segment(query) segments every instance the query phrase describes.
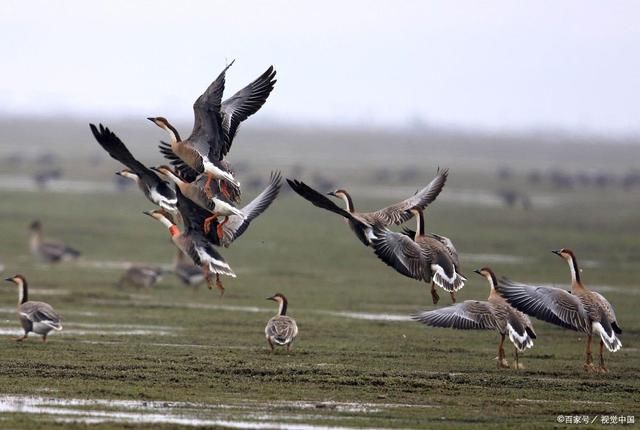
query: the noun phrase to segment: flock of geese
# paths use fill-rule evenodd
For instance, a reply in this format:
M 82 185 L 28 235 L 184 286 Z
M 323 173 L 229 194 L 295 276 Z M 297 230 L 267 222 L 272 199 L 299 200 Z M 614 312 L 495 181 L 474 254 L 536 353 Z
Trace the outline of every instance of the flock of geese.
M 431 285 L 432 303 L 438 304 L 437 286 L 450 294 L 453 305 L 416 313 L 412 318 L 428 326 L 467 329 L 497 330 L 501 337 L 498 348 L 497 367 L 509 367 L 503 347 L 507 334 L 515 349 L 515 368 L 520 368 L 518 352 L 532 347 L 536 334 L 528 315 L 587 335 L 584 370 L 605 373 L 604 348 L 614 352 L 622 347 L 617 335 L 621 333 L 612 305 L 600 294 L 589 290 L 582 284 L 576 256 L 570 249 L 553 251 L 568 263 L 571 275 L 571 290 L 521 284 L 505 279 L 498 280 L 491 268 L 485 267 L 474 271 L 486 279 L 491 289 L 487 301 L 468 300 L 457 304 L 455 295 L 468 281 L 462 273 L 458 252 L 449 238 L 425 230 L 425 210 L 433 203 L 444 188 L 449 173 L 448 169 L 438 169 L 434 179 L 407 199 L 372 212 L 356 212 L 353 197 L 343 188 L 327 194 L 343 201 L 344 208 L 300 180 L 287 178 L 288 185 L 299 195 L 314 205 L 343 217 L 359 241 L 368 248 L 383 262 L 402 275 Z M 278 196 L 282 181 L 281 173 L 274 171 L 266 188 L 249 203 L 240 208 L 241 186 L 225 156 L 229 153 L 240 124 L 262 107 L 276 84 L 275 71 L 272 66 L 251 83 L 226 100 L 222 100 L 226 74 L 232 61 L 193 104 L 194 124 L 190 136 L 183 140 L 176 128 L 164 117 L 149 117 L 150 121 L 167 132 L 169 142 L 161 142 L 159 150 L 169 163 L 149 168 L 135 158 L 116 134 L 105 126 L 90 124 L 90 129 L 98 144 L 112 157 L 127 167 L 116 174 L 135 181 L 147 199 L 158 208 L 144 212 L 164 226 L 177 250 L 176 273 L 185 284 L 206 280 L 209 288 L 215 287 L 224 292 L 221 276 L 237 277 L 218 249 L 232 245 L 246 230 L 252 221 L 266 210 Z M 18 312 L 24 335 L 15 339 L 21 341 L 31 332 L 41 335 L 44 342 L 51 330 L 62 330 L 61 318 L 48 303 L 29 301 L 27 279 L 20 274 L 7 279 L 18 286 L 19 296 Z M 275 343 L 289 348 L 299 332 L 295 320 L 286 315 L 288 302 L 284 294 L 278 293 L 268 298 L 278 303 L 278 312 L 265 326 L 265 338 L 273 351 Z M 45 262 L 53 263 L 77 258 L 81 253 L 59 241 L 43 240 L 41 222 L 31 224 L 31 252 Z M 593 364 L 591 345 L 593 336 L 600 337 L 599 366 Z M 131 276 L 153 278 L 160 275 L 147 267 L 137 267 Z M 391 231 L 390 226 L 403 224 L 415 217 L 417 230 Z

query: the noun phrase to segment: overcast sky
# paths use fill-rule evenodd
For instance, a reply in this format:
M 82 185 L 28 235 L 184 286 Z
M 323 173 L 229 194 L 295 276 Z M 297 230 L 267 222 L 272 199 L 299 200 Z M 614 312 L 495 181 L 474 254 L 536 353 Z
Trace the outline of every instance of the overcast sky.
M 208 1 L 41 1 L 5 0 L 0 3 L 0 44 L 1 48 L 0 113 L 57 115 L 77 114 L 90 117 L 140 116 L 162 115 L 179 120 L 192 120 L 191 104 L 230 59 L 237 59 L 227 75 L 228 96 L 273 64 L 279 73 L 276 89 L 254 121 L 306 124 L 376 125 L 401 127 L 415 123 L 496 130 L 560 129 L 572 131 L 623 134 L 640 134 L 640 2 L 628 1 L 380 1 L 376 0 Z

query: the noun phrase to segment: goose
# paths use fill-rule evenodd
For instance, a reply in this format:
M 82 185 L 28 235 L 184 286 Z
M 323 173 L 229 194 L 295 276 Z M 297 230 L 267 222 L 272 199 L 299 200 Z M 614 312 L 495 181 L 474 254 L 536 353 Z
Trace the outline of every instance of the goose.
M 445 184 L 448 176 L 448 169 L 438 170 L 436 176 L 429 184 L 412 196 L 402 201 L 373 212 L 356 212 L 353 201 L 349 193 L 343 189 L 338 189 L 327 194 L 341 199 L 345 202 L 346 209 L 341 208 L 326 197 L 303 182 L 298 180 L 286 179 L 290 186 L 295 192 L 316 206 L 343 216 L 351 229 L 360 241 L 366 246 L 371 246 L 371 241 L 374 237 L 373 231 L 374 226 L 383 227 L 402 224 L 413 216 L 409 210 L 414 207 L 424 208 L 434 201 L 441 191 Z
M 623 346 L 617 336 L 622 333 L 612 306 L 605 297 L 597 292 L 588 290 L 582 282 L 576 256 L 572 250 L 564 248 L 552 252 L 564 259 L 569 266 L 571 277 L 571 292 L 558 288 L 527 285 L 503 279 L 499 282 L 496 288 L 499 294 L 503 297 L 515 308 L 529 315 L 553 324 L 587 334 L 585 361 L 583 367 L 586 372 L 608 372 L 604 358 L 604 347 L 613 352 L 617 351 Z M 591 345 L 593 336 L 600 336 L 600 365 L 597 369 L 593 363 Z
M 121 176 L 135 181 L 148 200 L 160 207 L 172 212 L 176 211 L 177 198 L 173 189 L 167 182 L 161 179 L 158 175 L 134 158 L 119 137 L 108 128 L 100 124 L 98 128 L 94 124 L 90 124 L 91 131 L 97 142 L 108 152 L 111 157 L 128 167 L 116 173 Z
M 76 260 L 81 254 L 79 251 L 71 247 L 60 241 L 54 240 L 43 240 L 42 223 L 37 220 L 30 224 L 29 229 L 31 233 L 30 242 L 30 252 L 36 257 L 48 263 L 54 263 L 64 261 Z
M 463 288 L 466 279 L 460 272 L 452 253 L 455 249 L 452 244 L 448 247 L 440 240 L 424 232 L 424 217 L 423 210 L 419 207 L 415 207 L 410 210 L 416 217 L 417 227 L 415 234 L 412 238 L 403 233 L 398 233 L 376 227 L 372 244 L 375 254 L 386 264 L 392 267 L 401 274 L 419 281 L 431 282 L 431 293 L 434 305 L 439 301 L 439 297 L 435 289 L 435 285 L 449 292 L 453 303 L 455 303 L 455 292 Z
M 177 249 L 173 270 L 177 278 L 185 285 L 194 286 L 199 284 L 205 280 L 204 273 L 200 267 L 186 260 L 186 255 L 179 249 Z
M 47 335 L 53 330 L 59 331 L 62 330 L 61 317 L 48 303 L 35 301 L 29 301 L 28 294 L 28 283 L 26 279 L 23 275 L 16 275 L 5 280 L 13 283 L 18 286 L 18 308 L 17 308 L 19 319 L 24 331 L 24 335 L 13 339 L 17 341 L 22 341 L 27 338 L 29 333 L 33 332 L 42 336 L 42 341 L 46 343 Z
M 138 287 L 150 288 L 156 285 L 161 280 L 165 270 L 160 267 L 145 265 L 140 265 L 136 264 L 131 266 L 125 271 L 116 285 L 118 288 L 122 288 L 126 285 L 132 285 Z
M 490 293 L 487 301 L 468 300 L 451 306 L 434 310 L 421 312 L 412 316 L 413 319 L 430 326 L 437 327 L 444 327 L 458 329 L 495 329 L 502 336 L 498 347 L 497 368 L 508 368 L 509 365 L 505 357 L 504 342 L 507 335 L 514 346 L 515 356 L 515 369 L 521 369 L 518 357 L 518 351 L 522 351 L 533 346 L 533 339 L 537 338 L 529 318 L 509 305 L 496 291 L 495 287 L 497 283 L 495 275 L 491 269 L 486 267 L 473 271 L 488 280 L 490 287 Z
M 277 302 L 279 304 L 278 313 L 269 320 L 265 328 L 265 335 L 272 352 L 274 351 L 274 343 L 286 347 L 289 353 L 291 345 L 298 333 L 298 328 L 295 320 L 292 318 L 286 315 L 288 306 L 287 298 L 282 293 L 278 293 L 266 299 Z
M 225 84 L 226 71 L 233 64 L 233 60 L 195 102 L 193 106 L 195 120 L 191 135 L 183 141 L 177 131 L 165 117 L 148 117 L 149 120 L 169 134 L 170 143 L 161 143 L 160 150 L 186 180 L 191 181 L 199 174 L 205 172 L 208 177 L 205 189 L 210 194 L 210 185 L 213 178 L 223 181 L 221 186 L 223 194 L 235 201 L 240 196 L 240 184 L 234 177 L 229 165 L 223 159 L 230 149 L 233 140 L 241 123 L 260 109 L 272 91 L 276 82 L 273 66 L 269 67 L 262 75 L 228 99 L 222 102 L 222 96 Z
M 220 216 L 225 218 L 217 227 L 217 233 L 219 237 L 223 236 L 222 229 L 224 224 L 228 222 L 230 215 L 235 215 L 244 220 L 246 217 L 244 213 L 238 209 L 221 193 L 213 193 L 212 198 L 207 195 L 203 182 L 206 182 L 206 175 L 199 175 L 194 181 L 190 183 L 180 178 L 176 172 L 168 166 L 164 165 L 157 167 L 153 167 L 152 170 L 157 171 L 171 180 L 181 191 L 183 195 L 199 206 L 211 212 L 211 215 L 205 219 L 203 227 L 207 234 L 210 230 L 210 225 L 213 220 Z
M 221 296 L 224 292 L 224 287 L 220 279 L 220 275 L 225 275 L 236 278 L 235 274 L 229 265 L 214 247 L 214 245 L 201 229 L 205 218 L 198 212 L 203 210 L 184 197 L 178 188 L 176 189 L 178 210 L 182 218 L 184 226 L 183 231 L 180 230 L 169 213 L 162 209 L 158 209 L 143 213 L 161 222 L 168 229 L 171 239 L 175 246 L 191 258 L 194 263 L 201 267 L 210 290 L 214 284 L 220 290 Z M 211 274 L 215 274 L 215 284 L 213 282 Z M 213 221 L 217 228 L 217 220 Z

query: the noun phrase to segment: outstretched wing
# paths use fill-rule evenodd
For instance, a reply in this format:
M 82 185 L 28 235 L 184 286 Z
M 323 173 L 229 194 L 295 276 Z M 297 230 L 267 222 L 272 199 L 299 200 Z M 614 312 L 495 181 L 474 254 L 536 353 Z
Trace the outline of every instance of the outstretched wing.
M 229 216 L 228 222 L 223 225 L 223 237 L 221 241 L 226 248 L 234 241 L 244 233 L 249 226 L 252 220 L 264 212 L 272 203 L 276 198 L 281 188 L 282 178 L 280 172 L 272 172 L 269 185 L 255 198 L 247 205 L 240 209 L 245 216 L 244 219 L 237 215 L 233 215 Z
M 400 273 L 408 277 L 419 280 L 427 280 L 431 277 L 425 273 L 426 260 L 429 256 L 424 253 L 428 250 L 423 249 L 414 241 L 404 234 L 393 232 L 387 229 L 375 228 L 374 233 L 375 237 L 371 239 L 371 244 L 377 257 Z
M 368 214 L 363 214 L 363 216 L 373 216 L 386 226 L 393 224 L 400 225 L 413 217 L 413 215 L 409 210 L 415 207 L 420 207 L 422 210 L 435 200 L 445 185 L 448 175 L 448 169 L 438 170 L 436 176 L 428 185 L 409 198 L 397 203 Z
M 198 172 L 189 166 L 173 152 L 170 144 L 161 140 L 159 147 L 161 153 L 170 163 L 175 169 L 177 171 L 181 178 L 190 183 L 194 181 L 198 176 Z
M 221 108 L 222 120 L 222 124 L 225 134 L 225 145 L 222 151 L 222 156 L 226 155 L 230 149 L 233 140 L 240 124 L 242 122 L 255 113 L 263 106 L 274 87 L 276 82 L 275 77 L 276 72 L 271 65 L 262 75 L 245 87 L 223 102 Z
M 297 180 L 287 179 L 288 183 L 293 190 L 302 197 L 307 200 L 315 206 L 324 209 L 342 216 L 357 223 L 361 223 L 364 228 L 368 228 L 369 226 L 354 218 L 352 214 L 336 205 L 335 203 L 322 194 L 312 188 L 303 182 Z
M 225 85 L 226 70 L 233 64 L 233 60 L 218 76 L 195 102 L 193 106 L 194 114 L 194 124 L 191 136 L 187 140 L 193 143 L 195 148 L 202 156 L 206 156 L 212 161 L 221 160 L 223 156 L 223 152 L 225 145 L 224 132 L 222 128 L 222 117 L 221 113 L 222 97 Z
M 533 286 L 517 283 L 503 278 L 498 283 L 495 290 L 515 308 L 524 313 L 550 323 L 581 332 L 589 332 L 590 328 L 586 311 L 579 298 L 560 288 Z
M 118 136 L 109 129 L 101 124 L 99 124 L 99 129 L 93 124 L 89 124 L 90 128 L 93 135 L 102 148 L 106 150 L 111 157 L 123 164 L 139 176 L 142 181 L 150 187 L 158 184 L 163 181 L 152 171 L 140 162 L 136 160 Z
M 494 329 L 498 328 L 498 323 L 495 317 L 493 308 L 490 303 L 481 301 L 464 301 L 464 302 L 430 311 L 425 311 L 412 315 L 411 318 L 429 326 L 460 329 Z

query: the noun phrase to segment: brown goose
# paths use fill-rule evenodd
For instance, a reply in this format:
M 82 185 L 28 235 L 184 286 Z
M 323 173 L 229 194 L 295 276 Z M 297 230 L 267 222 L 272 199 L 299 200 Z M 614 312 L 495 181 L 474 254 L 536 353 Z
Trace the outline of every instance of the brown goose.
M 402 224 L 413 216 L 409 210 L 414 207 L 424 208 L 434 201 L 441 191 L 445 184 L 448 176 L 448 169 L 439 170 L 434 179 L 425 187 L 412 196 L 402 201 L 373 212 L 356 212 L 351 196 L 343 188 L 327 194 L 343 199 L 347 210 L 341 208 L 322 194 L 300 181 L 287 179 L 288 183 L 295 192 L 316 206 L 343 216 L 351 229 L 365 246 L 371 246 L 371 240 L 374 236 L 373 231 L 373 226 L 384 227 Z
M 222 95 L 224 90 L 226 70 L 233 64 L 233 60 L 196 101 L 193 106 L 195 120 L 191 135 L 183 141 L 177 130 L 163 117 L 147 118 L 170 135 L 170 144 L 164 144 L 160 146 L 161 151 L 172 163 L 186 180 L 191 181 L 199 174 L 204 172 L 208 174 L 207 191 L 213 177 L 223 181 L 222 192 L 236 202 L 240 194 L 239 183 L 234 177 L 228 164 L 223 159 L 230 149 L 233 140 L 241 123 L 260 109 L 275 86 L 275 71 L 272 66 L 254 81 L 223 102 Z
M 288 305 L 288 301 L 284 295 L 278 293 L 273 296 L 267 298 L 267 300 L 271 300 L 277 302 L 279 305 L 278 313 L 269 320 L 265 328 L 265 334 L 267 341 L 270 346 L 272 351 L 274 351 L 274 343 L 285 346 L 286 345 L 287 351 L 290 351 L 290 347 L 298 333 L 298 328 L 295 320 L 286 315 Z
M 417 229 L 413 238 L 409 237 L 405 234 L 393 232 L 387 229 L 374 228 L 374 237 L 371 242 L 376 255 L 384 262 L 403 275 L 420 281 L 431 282 L 431 291 L 433 303 L 437 304 L 439 297 L 435 289 L 435 284 L 449 292 L 453 303 L 455 303 L 455 292 L 463 287 L 466 278 L 460 274 L 451 250 L 441 240 L 424 233 L 424 217 L 422 209 L 417 206 L 410 210 L 417 218 Z
M 20 322 L 24 330 L 24 335 L 13 340 L 20 341 L 26 339 L 29 333 L 33 332 L 42 336 L 42 341 L 46 342 L 48 333 L 52 330 L 58 331 L 62 330 L 61 319 L 60 315 L 48 304 L 44 302 L 29 301 L 28 296 L 28 284 L 26 278 L 21 275 L 16 275 L 5 280 L 12 282 L 18 286 L 18 313 Z
M 505 354 L 503 345 L 507 335 L 514 346 L 515 356 L 515 368 L 519 369 L 518 351 L 522 351 L 533 346 L 533 340 L 536 336 L 529 318 L 524 314 L 511 307 L 496 291 L 494 287 L 497 283 L 495 275 L 490 268 L 485 267 L 474 271 L 487 279 L 490 286 L 490 293 L 487 301 L 480 301 L 470 300 L 451 306 L 430 311 L 425 311 L 412 316 L 416 320 L 433 327 L 445 327 L 459 329 L 495 329 L 500 333 L 501 339 L 498 347 L 497 368 L 509 367 Z
M 504 279 L 499 282 L 496 288 L 499 294 L 518 310 L 547 322 L 587 334 L 586 353 L 584 366 L 585 371 L 593 371 L 608 372 L 604 360 L 604 346 L 613 353 L 623 347 L 616 335 L 623 333 L 618 324 L 612 305 L 601 294 L 589 290 L 582 284 L 575 254 L 570 249 L 561 249 L 553 252 L 563 258 L 569 265 L 572 280 L 571 293 L 559 288 L 524 285 Z M 594 368 L 591 350 L 591 340 L 594 335 L 600 336 L 600 368 Z
M 246 218 L 243 212 L 235 207 L 231 202 L 220 193 L 213 191 L 213 195 L 211 198 L 205 191 L 204 181 L 206 181 L 204 175 L 200 175 L 191 184 L 180 177 L 168 166 L 160 166 L 152 169 L 162 174 L 171 180 L 181 191 L 183 195 L 201 207 L 211 212 L 211 216 L 205 219 L 203 228 L 207 234 L 210 229 L 210 225 L 213 220 L 220 216 L 225 218 L 222 222 L 218 224 L 217 233 L 219 237 L 223 237 L 222 227 L 229 220 L 229 216 L 236 215 L 242 219 Z M 217 187 L 214 187 L 217 192 Z
M 129 284 L 139 288 L 149 288 L 154 286 L 161 280 L 165 270 L 161 267 L 137 264 L 131 266 L 125 271 L 116 285 L 117 288 L 122 288 Z
M 30 242 L 30 250 L 33 255 L 43 261 L 50 263 L 73 260 L 77 259 L 81 253 L 77 250 L 60 241 L 54 240 L 43 240 L 42 225 L 40 221 L 36 220 L 31 223 L 29 228 L 31 233 Z

